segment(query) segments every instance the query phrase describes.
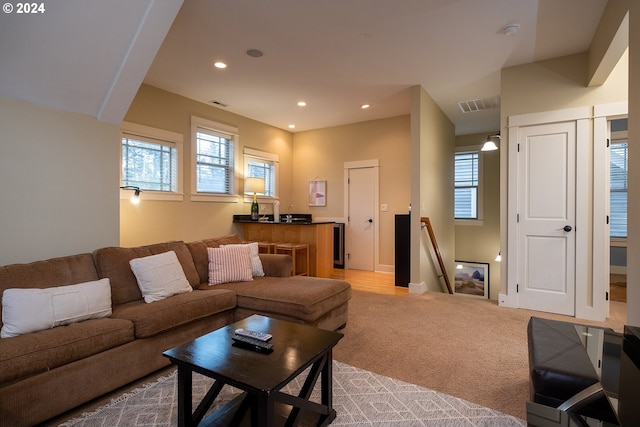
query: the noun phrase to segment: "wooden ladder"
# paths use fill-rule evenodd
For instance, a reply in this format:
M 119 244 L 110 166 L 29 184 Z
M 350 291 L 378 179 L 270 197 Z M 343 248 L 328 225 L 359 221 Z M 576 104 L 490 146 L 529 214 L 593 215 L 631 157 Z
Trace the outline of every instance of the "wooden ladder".
M 453 291 L 446 270 L 441 254 L 439 250 L 434 232 L 429 218 L 427 217 L 421 217 L 420 219 L 421 223 L 425 223 L 432 245 L 438 261 L 439 266 L 447 288 L 449 294 L 453 294 Z

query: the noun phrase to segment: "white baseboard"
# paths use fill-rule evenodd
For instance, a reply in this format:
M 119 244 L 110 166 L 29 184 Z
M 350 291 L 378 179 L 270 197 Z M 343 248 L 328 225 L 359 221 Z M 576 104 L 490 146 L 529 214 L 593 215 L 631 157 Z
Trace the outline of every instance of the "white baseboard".
M 375 272 L 386 273 L 395 273 L 395 267 L 392 265 L 384 265 L 380 264 L 375 266 Z
M 498 305 L 502 307 L 508 307 L 517 308 L 517 306 L 513 298 L 511 298 L 507 295 L 502 293 L 499 293 L 498 300 Z
M 627 273 L 627 267 L 625 266 L 610 266 L 610 272 L 611 274 L 615 274 L 626 275 Z
M 418 294 L 422 294 L 426 292 L 428 290 L 426 285 L 424 281 L 423 282 L 417 283 L 409 283 L 409 293 Z

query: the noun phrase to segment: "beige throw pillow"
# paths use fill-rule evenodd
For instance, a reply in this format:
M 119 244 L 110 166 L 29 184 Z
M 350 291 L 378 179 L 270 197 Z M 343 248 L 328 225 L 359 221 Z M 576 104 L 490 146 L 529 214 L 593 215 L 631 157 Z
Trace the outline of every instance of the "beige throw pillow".
M 2 320 L 3 324 L 0 334 L 1 338 L 13 337 L 32 332 L 49 329 L 59 326 L 90 319 L 108 317 L 112 314 L 111 301 L 111 291 L 109 279 L 105 278 L 100 280 L 72 285 L 54 287 L 42 289 L 36 288 L 11 288 L 4 291 L 2 297 Z
M 149 303 L 161 300 L 173 295 L 189 292 L 193 290 L 186 277 L 182 267 L 174 250 L 163 253 L 140 258 L 132 259 L 130 263 L 131 268 L 136 278 L 145 302 Z

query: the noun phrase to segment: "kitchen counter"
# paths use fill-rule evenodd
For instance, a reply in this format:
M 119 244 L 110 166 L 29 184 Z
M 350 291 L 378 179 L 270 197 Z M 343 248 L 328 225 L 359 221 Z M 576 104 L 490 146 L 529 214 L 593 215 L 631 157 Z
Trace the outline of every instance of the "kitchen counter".
M 247 223 L 262 224 L 285 225 L 304 225 L 327 224 L 333 224 L 333 221 L 314 221 L 298 220 L 294 220 L 290 222 L 283 221 L 277 222 L 271 220 L 265 221 L 260 221 L 246 220 L 234 220 L 233 223 Z
M 309 245 L 309 276 L 330 278 L 333 270 L 333 221 L 324 221 L 316 222 L 311 220 L 311 216 L 295 216 L 291 223 L 283 222 L 272 222 L 273 217 L 268 215 L 269 221 L 251 221 L 249 215 L 234 215 L 233 222 L 243 225 L 243 239 L 247 241 L 282 243 L 305 243 Z

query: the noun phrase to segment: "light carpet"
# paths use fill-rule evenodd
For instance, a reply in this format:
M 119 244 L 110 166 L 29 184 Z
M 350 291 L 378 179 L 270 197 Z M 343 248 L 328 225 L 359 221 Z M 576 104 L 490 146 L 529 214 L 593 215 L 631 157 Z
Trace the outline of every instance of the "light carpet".
M 442 393 L 412 384 L 390 378 L 334 361 L 333 382 L 334 408 L 338 414 L 331 426 L 377 426 L 400 427 L 434 426 L 443 427 L 525 427 L 526 422 L 506 414 Z M 62 424 L 63 427 L 132 427 L 137 426 L 156 427 L 177 425 L 177 407 L 176 370 L 171 374 L 116 398 L 103 407 Z M 210 378 L 194 373 L 193 380 L 194 402 L 199 402 L 213 382 Z M 225 385 L 212 410 L 233 399 L 241 391 Z M 307 374 L 303 373 L 282 391 L 296 395 Z M 319 390 L 315 390 L 311 399 L 320 402 Z

